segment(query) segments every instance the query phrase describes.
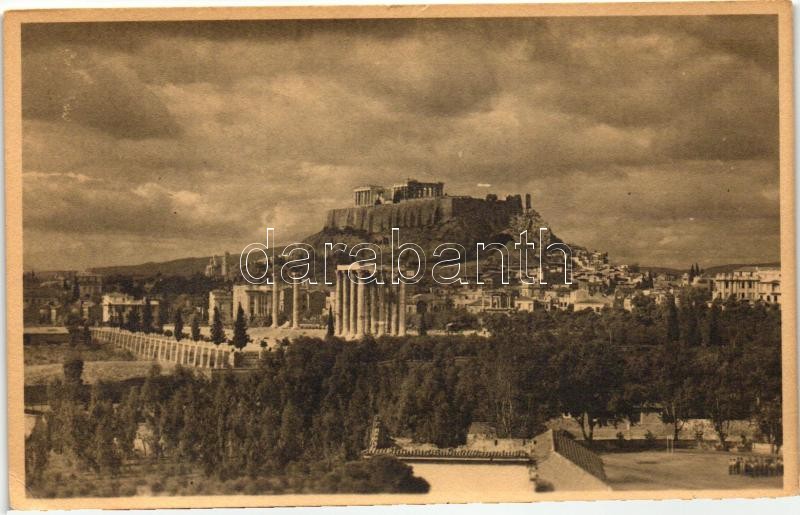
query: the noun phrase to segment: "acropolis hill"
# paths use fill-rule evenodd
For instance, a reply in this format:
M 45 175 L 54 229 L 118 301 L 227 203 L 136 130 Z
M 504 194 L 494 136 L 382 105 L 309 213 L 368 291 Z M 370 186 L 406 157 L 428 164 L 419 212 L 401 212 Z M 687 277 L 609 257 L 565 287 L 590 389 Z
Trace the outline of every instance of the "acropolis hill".
M 489 194 L 483 199 L 466 196 L 454 196 L 444 195 L 444 183 L 424 183 L 411 179 L 389 187 L 375 186 L 365 186 L 354 189 L 354 206 L 327 211 L 323 230 L 305 240 L 316 247 L 331 241 L 353 244 L 363 242 L 387 244 L 393 227 L 400 228 L 401 240 L 415 242 L 428 251 L 445 242 L 460 243 L 470 250 L 478 242 L 506 241 L 512 232 L 511 227 L 514 218 L 527 213 L 536 218 L 538 214 L 530 208 L 530 195 L 526 195 L 524 206 L 522 195 L 511 195 L 499 200 L 496 195 Z

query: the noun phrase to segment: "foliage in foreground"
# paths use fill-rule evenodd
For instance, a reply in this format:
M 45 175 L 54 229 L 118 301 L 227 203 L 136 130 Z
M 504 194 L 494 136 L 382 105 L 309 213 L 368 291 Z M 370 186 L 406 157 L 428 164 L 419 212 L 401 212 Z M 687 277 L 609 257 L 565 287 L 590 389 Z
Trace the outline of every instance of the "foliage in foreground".
M 30 482 L 42 477 L 52 455 L 68 456 L 79 468 L 115 476 L 137 455 L 133 448 L 138 426 L 142 429 L 145 459 L 170 460 L 195 466 L 206 477 L 225 482 L 239 478 L 314 477 L 292 488 L 332 491 L 394 491 L 420 491 L 406 466 L 359 460 L 373 415 L 380 415 L 392 434 L 442 446 L 462 445 L 471 421 L 489 421 L 502 437 L 530 437 L 540 432 L 549 418 L 570 412 L 581 424 L 587 443 L 592 442 L 594 428 L 629 416 L 641 405 L 662 406 L 664 421 L 674 423 L 676 434 L 687 418 L 710 418 L 724 442 L 731 419 L 749 418 L 759 424 L 763 441 L 781 445 L 780 311 L 765 306 L 730 303 L 708 307 L 704 300 L 687 296 L 677 305 L 671 301 L 660 307 L 642 301 L 633 312 L 521 313 L 487 320 L 492 337 L 436 336 L 371 339 L 348 343 L 336 338 L 300 338 L 266 353 L 259 369 L 245 374 L 226 373 L 207 379 L 180 368 L 167 377 L 154 370 L 141 387 L 116 400 L 103 384 L 95 385 L 88 401 L 77 394 L 76 364 L 70 364 L 69 380 L 50 385 L 51 410 L 25 443 Z M 641 335 L 651 335 L 648 345 L 641 344 Z M 376 487 L 372 477 L 385 478 Z M 382 473 L 369 469 L 381 465 Z

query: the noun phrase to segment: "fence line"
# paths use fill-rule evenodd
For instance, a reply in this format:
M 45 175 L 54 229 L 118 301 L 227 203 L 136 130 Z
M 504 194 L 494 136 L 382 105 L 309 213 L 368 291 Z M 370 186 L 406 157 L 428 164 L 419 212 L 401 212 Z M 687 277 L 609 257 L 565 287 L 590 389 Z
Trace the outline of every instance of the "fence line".
M 191 367 L 217 369 L 235 366 L 234 350 L 225 345 L 216 345 L 211 343 L 188 340 L 177 341 L 173 337 L 124 331 L 117 328 L 96 327 L 91 329 L 93 340 L 118 346 L 131 352 L 139 359 L 173 363 Z

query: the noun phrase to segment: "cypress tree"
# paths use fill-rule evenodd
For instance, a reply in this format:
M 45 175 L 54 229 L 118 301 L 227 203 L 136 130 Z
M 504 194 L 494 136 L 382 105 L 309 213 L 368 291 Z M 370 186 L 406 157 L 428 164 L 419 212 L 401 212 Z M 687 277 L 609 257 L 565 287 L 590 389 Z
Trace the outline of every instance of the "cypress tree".
M 426 318 L 426 314 L 424 312 L 420 314 L 420 318 L 418 332 L 420 336 L 423 336 L 427 335 L 428 325 Z
M 176 340 L 179 341 L 182 339 L 183 334 L 184 323 L 182 319 L 181 311 L 177 309 L 174 322 L 174 335 Z
M 84 361 L 79 353 L 72 353 L 67 356 L 63 364 L 64 381 L 67 385 L 76 386 L 74 385 L 80 386 L 82 383 L 82 375 L 84 367 Z
M 141 328 L 141 324 L 139 315 L 138 311 L 134 309 L 130 311 L 128 318 L 128 330 L 132 332 L 138 332 Z
M 149 334 L 152 331 L 153 323 L 152 306 L 151 306 L 149 298 L 146 298 L 143 308 L 142 315 L 142 329 L 145 334 Z
M 164 330 L 163 329 L 163 325 L 165 317 L 162 308 L 162 304 L 160 303 L 157 308 L 157 315 L 158 313 L 157 321 L 155 325 L 156 332 L 159 334 L 163 334 Z
M 199 341 L 201 336 L 199 323 L 198 316 L 196 315 L 192 318 L 191 325 L 191 337 L 193 341 Z
M 83 345 L 88 347 L 91 343 L 92 342 L 91 331 L 91 330 L 87 321 L 83 327 L 82 337 L 82 341 Z
M 217 307 L 214 307 L 211 329 L 211 339 L 217 346 L 225 341 L 225 334 L 219 311 Z
M 673 342 L 678 341 L 680 337 L 680 333 L 678 315 L 674 297 L 670 295 L 665 299 L 666 305 L 666 337 L 668 342 Z
M 326 336 L 329 338 L 333 337 L 335 333 L 334 328 L 334 322 L 333 318 L 332 309 L 329 307 L 328 315 L 327 320 L 327 329 Z
M 234 324 L 234 331 L 232 343 L 235 348 L 240 349 L 244 348 L 248 344 L 247 326 L 244 311 L 240 303 L 238 306 L 236 318 Z
M 713 302 L 708 315 L 708 345 L 713 346 L 718 346 L 721 342 L 719 323 L 719 307 L 717 302 Z

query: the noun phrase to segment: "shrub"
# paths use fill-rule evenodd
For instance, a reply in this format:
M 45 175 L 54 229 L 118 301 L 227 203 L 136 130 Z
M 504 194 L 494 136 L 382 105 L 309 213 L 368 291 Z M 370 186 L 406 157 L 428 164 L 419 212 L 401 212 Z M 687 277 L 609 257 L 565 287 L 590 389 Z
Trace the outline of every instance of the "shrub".
M 150 483 L 150 488 L 152 493 L 154 494 L 158 494 L 164 491 L 164 487 L 163 483 L 159 480 L 155 480 Z
M 647 448 L 654 448 L 656 445 L 656 438 L 654 434 L 649 430 L 648 429 L 644 436 Z
M 65 498 L 70 498 L 74 496 L 74 491 L 71 485 L 61 485 L 57 490 L 54 497 Z
M 334 469 L 323 478 L 322 485 L 327 491 L 342 493 L 427 493 L 430 488 L 429 483 L 422 478 L 413 475 L 413 469 L 409 466 L 392 457 L 384 456 L 379 456 L 368 460 L 355 461 L 346 463 Z
M 78 495 L 81 497 L 86 497 L 91 495 L 92 491 L 92 490 L 91 486 L 87 483 L 82 483 L 78 488 Z
M 135 485 L 131 484 L 126 485 L 120 489 L 120 494 L 121 496 L 130 497 L 135 496 L 137 493 L 137 489 Z

